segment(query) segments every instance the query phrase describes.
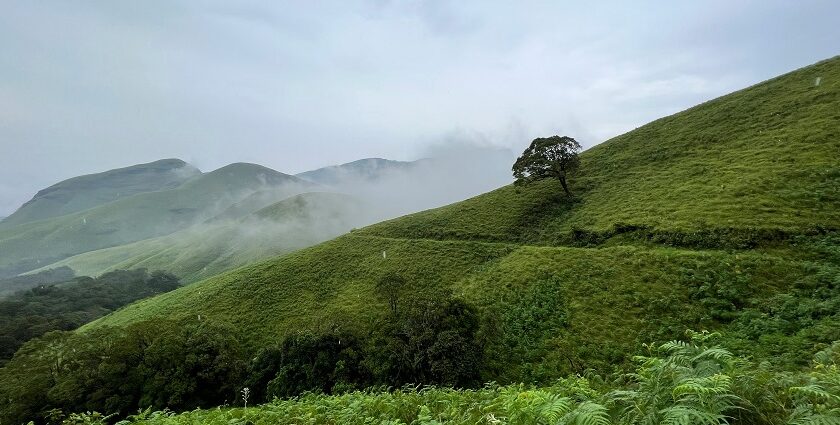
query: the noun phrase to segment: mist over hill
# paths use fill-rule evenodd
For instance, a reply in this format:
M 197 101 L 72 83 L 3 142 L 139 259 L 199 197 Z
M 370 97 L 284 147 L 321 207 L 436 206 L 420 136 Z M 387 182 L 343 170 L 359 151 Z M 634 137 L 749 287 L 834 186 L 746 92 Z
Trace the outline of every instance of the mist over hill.
M 371 158 L 301 173 L 296 176 L 322 184 L 338 192 L 353 195 L 372 205 L 380 219 L 445 205 L 487 192 L 512 181 L 510 166 L 515 158 L 514 153 L 506 149 L 466 144 L 457 144 L 432 151 L 429 157 L 409 162 Z
M 509 166 L 513 156 L 510 151 L 470 146 L 439 153 L 436 157 L 409 162 L 380 159 L 365 159 L 290 176 L 255 164 L 232 164 L 205 174 L 179 160 L 164 160 L 67 180 L 42 191 L 0 227 L 0 247 L 8 247 L 0 257 L 0 271 L 7 276 L 45 271 L 57 267 L 70 267 L 78 273 L 95 276 L 111 270 L 142 267 L 168 270 L 191 282 L 240 265 L 318 243 L 359 227 L 404 214 L 440 206 L 479 194 L 510 181 Z M 38 214 L 56 216 L 19 223 Z M 57 205 L 53 192 L 62 194 L 63 204 Z M 67 208 L 80 210 L 62 214 Z M 128 196 L 129 189 L 140 193 Z M 90 208 L 80 209 L 86 201 Z M 108 196 L 117 198 L 107 203 Z

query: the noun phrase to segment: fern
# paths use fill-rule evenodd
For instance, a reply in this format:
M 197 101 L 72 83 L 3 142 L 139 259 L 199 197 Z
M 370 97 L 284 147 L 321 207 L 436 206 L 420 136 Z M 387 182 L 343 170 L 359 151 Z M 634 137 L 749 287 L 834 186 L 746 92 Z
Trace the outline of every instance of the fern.
M 661 412 L 663 418 L 662 425 L 718 425 L 727 423 L 726 417 L 720 414 L 703 410 L 688 406 L 677 405 L 663 409 Z
M 555 423 L 572 410 L 573 404 L 572 400 L 567 397 L 556 396 L 552 396 L 539 408 L 539 417 L 549 423 Z
M 610 425 L 611 423 L 610 417 L 607 408 L 601 404 L 590 401 L 584 401 L 578 405 L 575 409 L 567 414 L 560 422 L 561 424 L 568 425 Z

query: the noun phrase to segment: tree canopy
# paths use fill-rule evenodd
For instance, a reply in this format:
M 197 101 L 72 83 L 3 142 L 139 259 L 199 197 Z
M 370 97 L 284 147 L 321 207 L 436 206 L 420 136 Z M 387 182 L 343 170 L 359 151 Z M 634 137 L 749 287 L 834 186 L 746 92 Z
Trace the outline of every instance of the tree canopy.
M 547 138 L 535 138 L 530 145 L 516 161 L 512 168 L 513 174 L 516 179 L 516 184 L 522 184 L 537 180 L 548 178 L 558 178 L 567 195 L 572 196 L 567 184 L 567 176 L 576 170 L 579 165 L 578 153 L 581 149 L 580 144 L 573 138 L 566 136 L 559 136 L 555 135 Z

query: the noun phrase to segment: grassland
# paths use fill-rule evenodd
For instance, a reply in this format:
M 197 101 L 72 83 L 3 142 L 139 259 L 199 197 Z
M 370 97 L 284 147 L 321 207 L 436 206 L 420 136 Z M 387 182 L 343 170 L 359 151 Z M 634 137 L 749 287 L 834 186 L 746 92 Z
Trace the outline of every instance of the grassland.
M 811 321 L 784 329 L 748 334 L 745 330 L 768 316 L 776 320 L 773 304 L 781 297 L 804 297 L 805 288 L 831 288 L 838 276 L 837 257 L 818 252 L 835 252 L 840 214 L 840 165 L 835 158 L 840 149 L 840 60 L 836 57 L 651 123 L 582 153 L 580 174 L 572 178 L 573 199 L 565 197 L 557 183 L 549 181 L 521 188 L 511 186 L 453 205 L 384 222 L 302 251 L 245 267 L 124 309 L 86 327 L 119 326 L 157 316 L 193 318 L 199 315 L 232 322 L 252 349 L 297 329 L 342 324 L 361 329 L 385 308 L 373 290 L 375 281 L 388 271 L 405 275 L 415 292 L 445 288 L 491 312 L 498 310 L 510 336 L 511 364 L 492 378 L 540 382 L 576 369 L 618 366 L 646 342 L 675 338 L 686 328 L 736 329 L 733 346 L 749 355 L 784 355 L 784 349 L 792 350 L 788 360 L 795 364 L 840 336 L 830 325 L 838 323 L 837 312 L 814 313 Z M 527 305 L 545 305 L 539 314 Z
M 614 228 L 615 224 L 646 227 L 665 232 L 692 232 L 728 229 L 781 230 L 797 233 L 817 229 L 837 229 L 840 224 L 840 169 L 837 158 L 840 151 L 840 60 L 834 58 L 674 114 L 597 145 L 582 155 L 580 171 L 571 184 L 577 199 L 570 203 L 557 189 L 558 183 L 547 181 L 536 187 L 520 190 L 511 186 L 454 205 L 419 213 L 365 229 L 366 234 L 392 237 L 473 239 L 542 244 L 562 244 L 575 229 L 603 232 Z M 815 85 L 816 77 L 821 77 L 820 86 Z

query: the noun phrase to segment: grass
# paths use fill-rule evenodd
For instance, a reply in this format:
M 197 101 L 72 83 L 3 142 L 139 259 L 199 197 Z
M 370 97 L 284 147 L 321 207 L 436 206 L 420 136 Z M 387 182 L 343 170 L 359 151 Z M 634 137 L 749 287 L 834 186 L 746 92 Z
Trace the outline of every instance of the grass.
M 816 228 L 840 228 L 840 164 L 837 160 L 840 140 L 840 59 L 833 58 L 658 120 L 589 149 L 581 155 L 580 173 L 570 180 L 577 199 L 570 201 L 561 195 L 558 183 L 547 181 L 535 187 L 519 190 L 511 185 L 467 201 L 365 228 L 365 234 L 413 238 L 446 238 L 509 241 L 543 244 L 560 244 L 573 229 L 605 231 L 618 224 L 643 225 L 657 230 L 688 232 L 715 228 L 774 229 L 801 232 Z M 815 77 L 822 77 L 821 85 L 814 86 Z

